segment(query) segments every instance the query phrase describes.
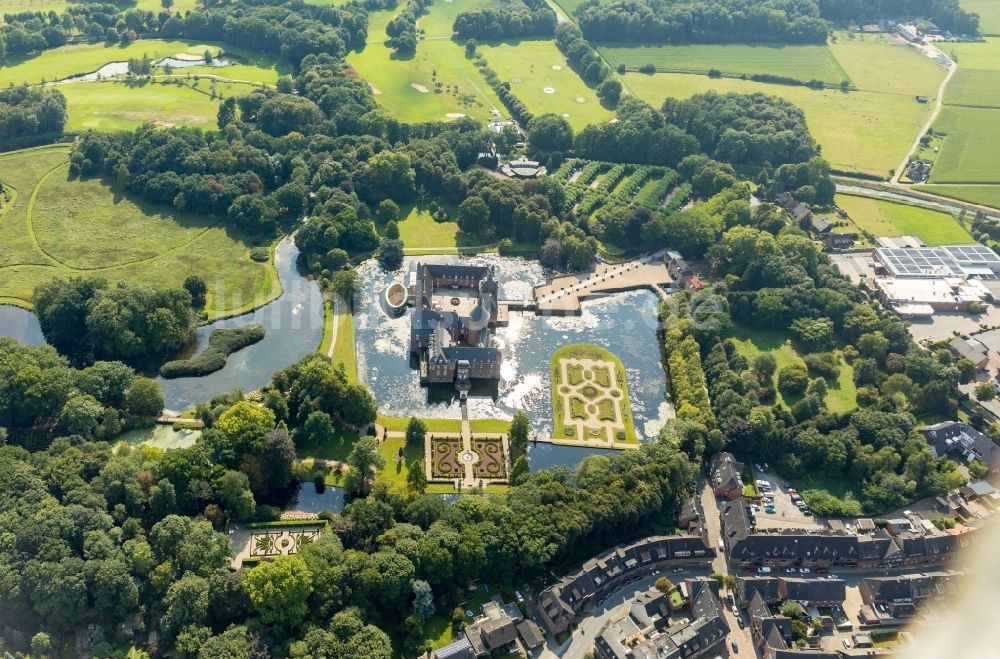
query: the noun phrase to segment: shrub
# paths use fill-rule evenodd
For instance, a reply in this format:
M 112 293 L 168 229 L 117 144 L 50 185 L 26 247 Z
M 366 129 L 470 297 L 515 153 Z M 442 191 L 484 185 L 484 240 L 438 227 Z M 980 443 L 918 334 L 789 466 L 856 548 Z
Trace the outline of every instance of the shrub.
M 258 323 L 237 328 L 226 328 L 213 330 L 207 348 L 197 355 L 190 359 L 170 361 L 164 364 L 160 369 L 160 373 L 163 377 L 168 378 L 187 376 L 201 376 L 221 369 L 225 366 L 228 356 L 232 353 L 264 339 L 265 331 L 263 324 Z
M 270 251 L 268 247 L 253 247 L 250 252 L 250 256 L 253 261 L 262 263 L 270 261 Z
M 778 372 L 778 387 L 784 394 L 797 395 L 804 393 L 808 385 L 809 379 L 806 369 L 801 366 L 796 365 L 783 368 Z
M 809 372 L 815 375 L 831 380 L 836 379 L 839 375 L 840 370 L 839 361 L 835 353 L 812 353 L 805 355 L 803 359 Z
M 654 64 L 650 63 L 642 65 L 638 70 L 638 71 L 645 74 L 653 74 L 656 72 L 656 68 Z

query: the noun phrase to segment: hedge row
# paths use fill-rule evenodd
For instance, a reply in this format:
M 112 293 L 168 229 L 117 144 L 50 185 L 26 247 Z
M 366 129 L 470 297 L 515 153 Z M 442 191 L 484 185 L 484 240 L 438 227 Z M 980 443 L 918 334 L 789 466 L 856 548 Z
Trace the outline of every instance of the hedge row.
M 168 378 L 187 376 L 202 376 L 222 369 L 225 365 L 230 354 L 236 351 L 253 344 L 263 339 L 265 335 L 265 330 L 262 324 L 259 323 L 237 328 L 214 329 L 210 337 L 208 347 L 203 351 L 190 359 L 170 361 L 164 364 L 160 369 L 160 373 L 163 377 Z
M 694 321 L 690 316 L 689 297 L 688 293 L 679 293 L 662 302 L 660 308 L 660 320 L 663 331 L 663 342 L 667 360 L 668 372 L 672 396 L 677 418 L 698 421 L 713 429 L 716 423 L 711 407 L 699 346 L 693 335 Z

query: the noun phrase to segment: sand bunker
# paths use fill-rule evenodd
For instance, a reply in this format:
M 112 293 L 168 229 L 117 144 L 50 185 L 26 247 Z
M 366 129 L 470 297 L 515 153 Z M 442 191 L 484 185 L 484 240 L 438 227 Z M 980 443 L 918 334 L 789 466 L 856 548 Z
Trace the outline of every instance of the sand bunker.
M 562 67 L 559 65 L 554 65 L 553 64 L 552 69 L 558 71 L 562 70 Z
M 450 119 L 453 119 L 462 118 L 466 116 L 464 113 L 447 113 L 445 116 Z
M 198 55 L 191 53 L 182 53 L 174 54 L 173 58 L 178 60 L 185 61 L 199 61 L 203 59 L 203 55 Z
M 543 90 L 544 93 L 549 94 L 555 94 L 556 92 L 555 88 L 549 87 L 545 87 Z
M 370 88 L 374 96 L 375 95 L 379 95 L 383 93 L 382 91 L 370 83 L 369 84 Z
M 565 118 L 569 118 L 570 116 L 570 114 L 568 113 L 563 113 L 563 117 Z
M 429 93 L 430 90 L 425 86 L 414 82 L 410 84 L 414 89 L 421 93 Z
M 575 100 L 579 103 L 583 103 L 587 101 L 586 100 L 583 96 L 577 96 Z

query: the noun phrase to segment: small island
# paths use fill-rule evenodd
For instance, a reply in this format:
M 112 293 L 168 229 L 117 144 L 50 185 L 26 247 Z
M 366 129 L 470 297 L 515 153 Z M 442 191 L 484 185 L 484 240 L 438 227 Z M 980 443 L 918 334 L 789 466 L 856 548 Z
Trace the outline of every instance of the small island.
M 165 363 L 160 369 L 160 375 L 166 378 L 172 378 L 190 376 L 203 376 L 222 369 L 225 365 L 229 355 L 241 349 L 259 342 L 265 335 L 265 329 L 262 324 L 256 323 L 241 327 L 216 329 L 212 331 L 206 349 L 189 359 L 176 360 Z
M 616 443 L 637 443 L 638 439 L 633 425 L 624 366 L 614 354 L 599 346 L 591 344 L 571 344 L 558 349 L 552 356 L 550 364 L 554 427 L 552 440 L 598 441 Z

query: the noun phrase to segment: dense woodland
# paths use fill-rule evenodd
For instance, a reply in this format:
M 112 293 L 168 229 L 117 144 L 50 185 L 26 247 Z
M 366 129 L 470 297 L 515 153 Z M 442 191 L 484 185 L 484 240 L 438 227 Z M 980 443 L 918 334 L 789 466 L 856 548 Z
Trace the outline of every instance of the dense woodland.
M 767 0 L 613 0 L 607 2 L 589 0 L 579 6 L 575 13 L 584 36 L 593 42 L 665 43 L 825 43 L 833 24 L 858 24 L 884 18 L 897 19 L 927 18 L 940 28 L 957 34 L 978 35 L 978 15 L 964 11 L 957 0 Z
M 44 134 L 61 133 L 67 119 L 66 100 L 63 94 L 57 90 L 22 87 L 13 87 L 0 90 L 0 140 Z
M 458 14 L 453 25 L 454 30 L 461 39 L 473 38 L 487 40 L 507 38 L 551 36 L 556 28 L 556 13 L 544 0 L 493 0 L 483 8 Z

